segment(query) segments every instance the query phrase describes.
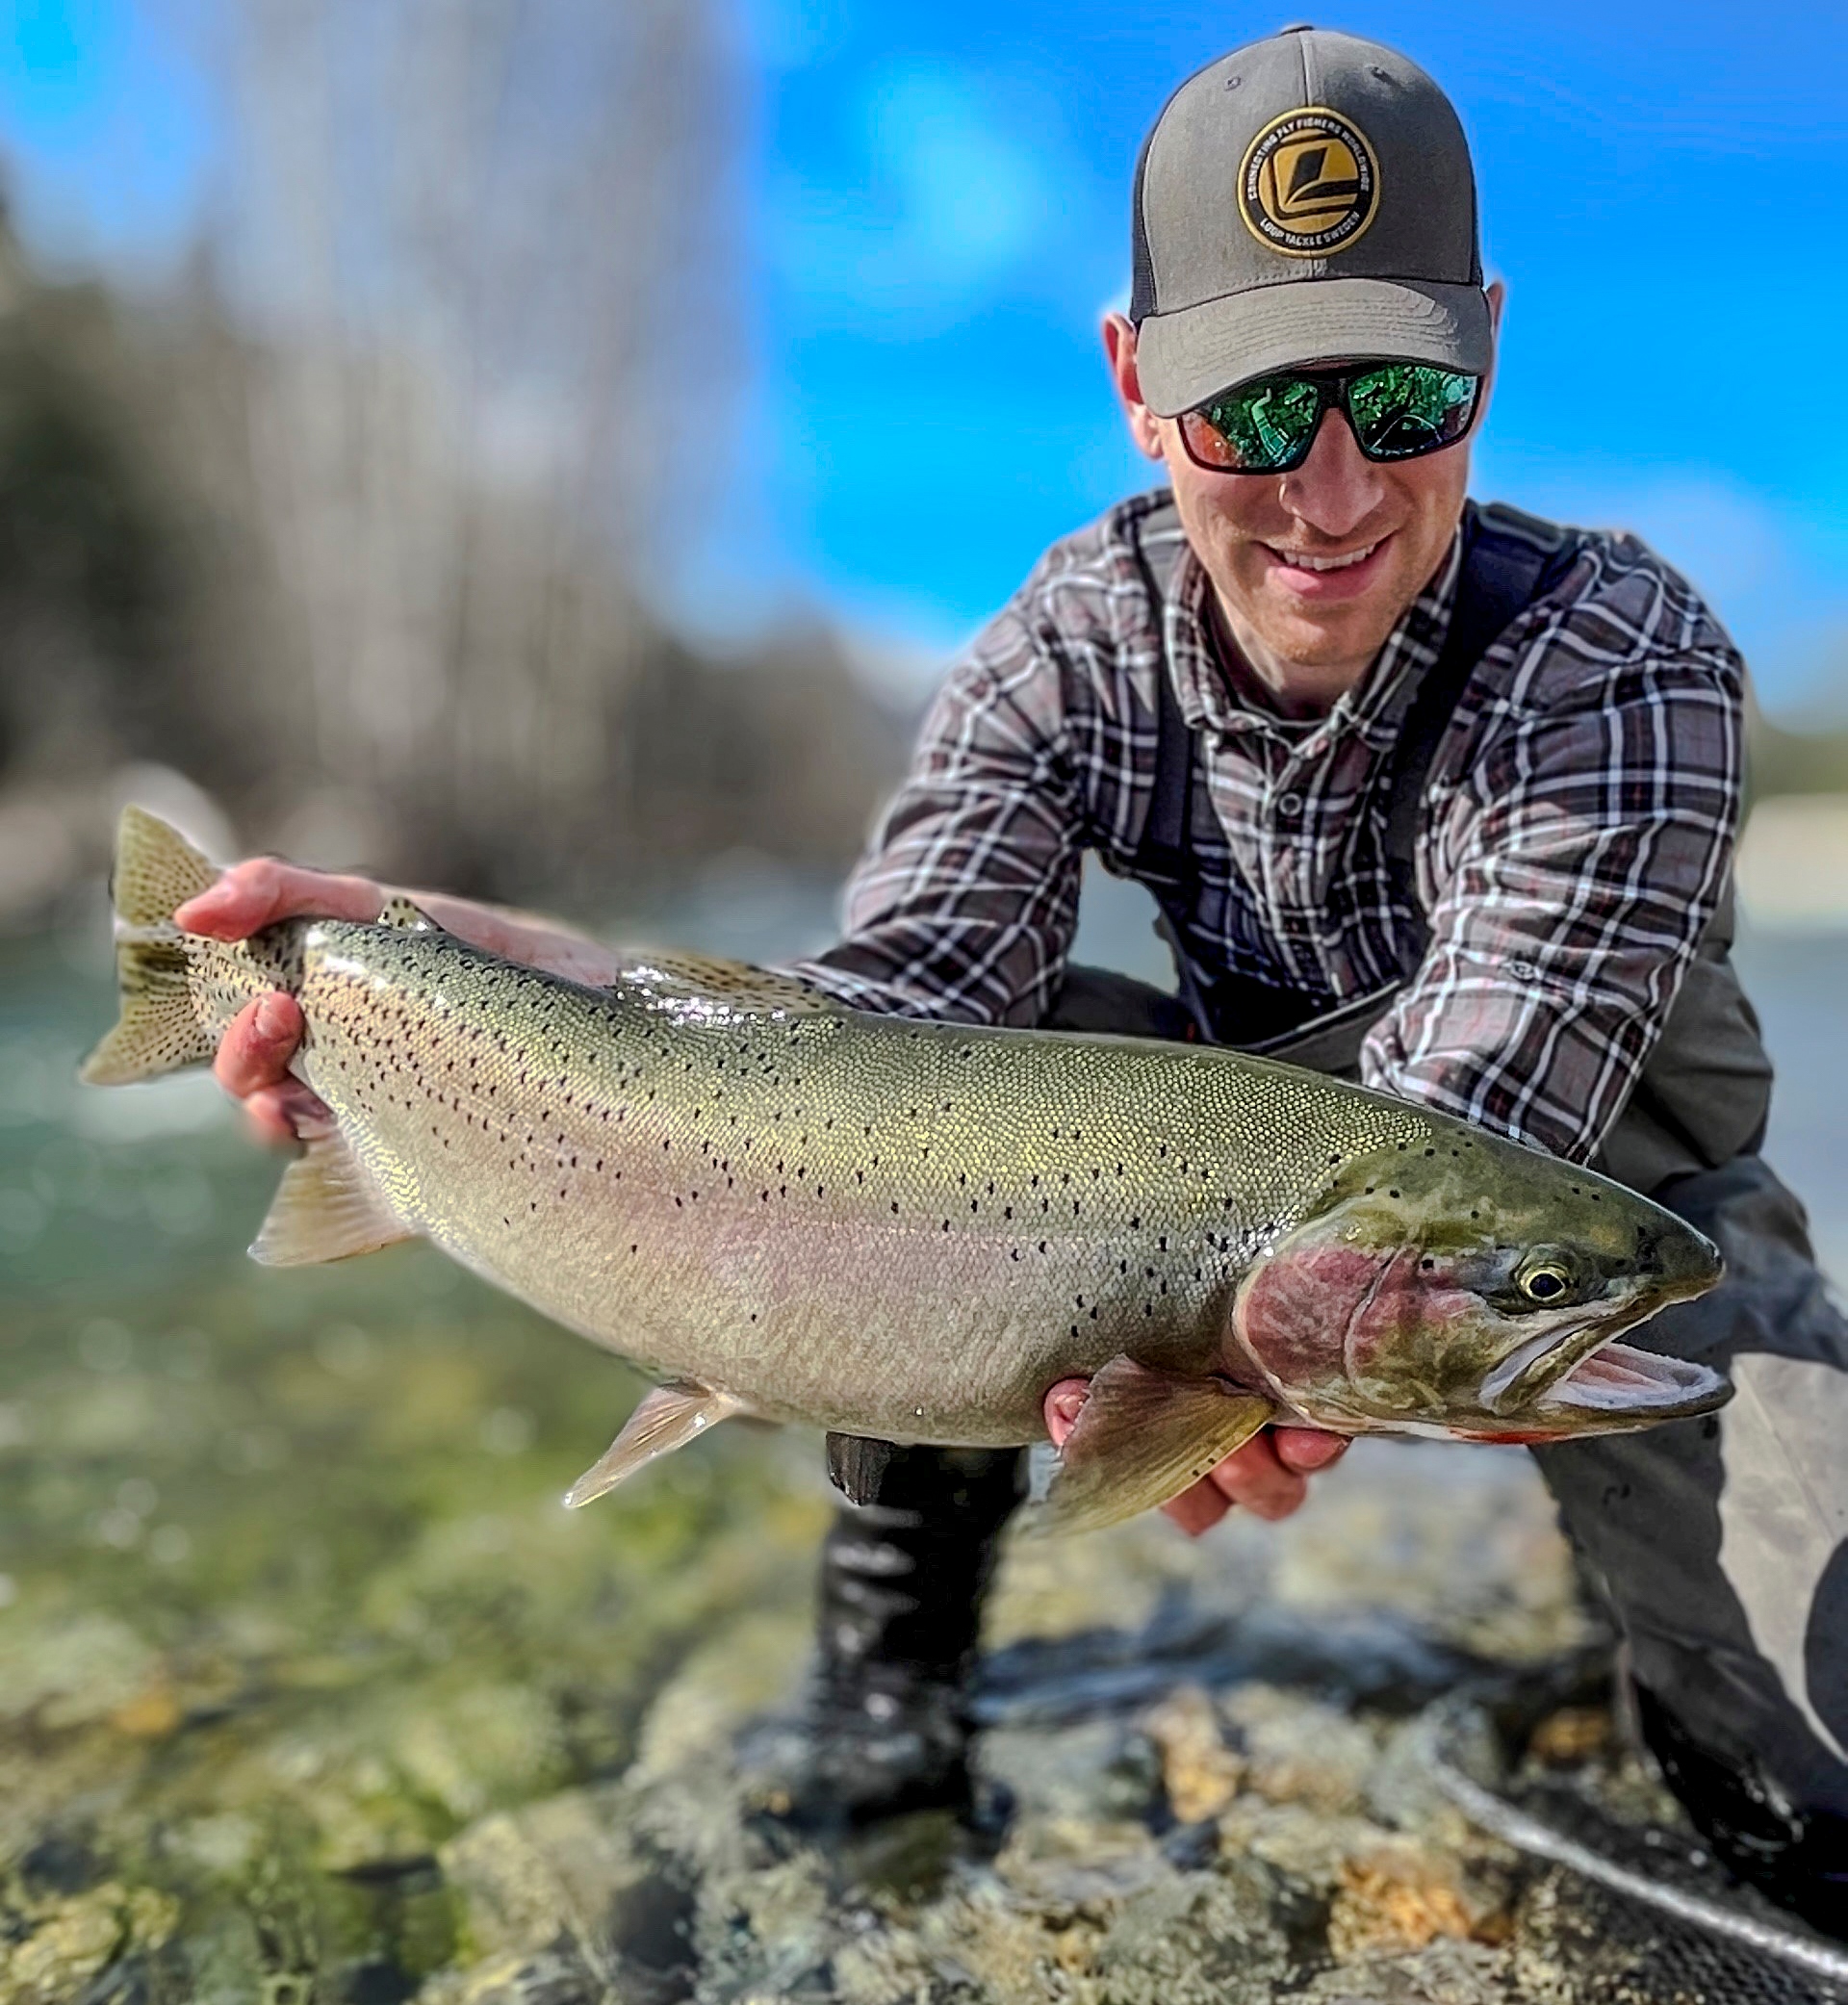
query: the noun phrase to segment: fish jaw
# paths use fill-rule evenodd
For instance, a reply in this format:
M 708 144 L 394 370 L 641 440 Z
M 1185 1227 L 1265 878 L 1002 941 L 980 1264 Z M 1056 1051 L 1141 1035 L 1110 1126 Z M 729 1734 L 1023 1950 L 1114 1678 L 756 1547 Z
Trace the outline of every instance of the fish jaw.
M 1720 1374 L 1700 1363 L 1627 1345 L 1613 1336 L 1605 1338 L 1547 1387 L 1502 1429 L 1469 1437 L 1535 1443 L 1594 1433 L 1632 1430 L 1671 1420 L 1693 1418 L 1715 1411 L 1732 1398 L 1733 1388 Z

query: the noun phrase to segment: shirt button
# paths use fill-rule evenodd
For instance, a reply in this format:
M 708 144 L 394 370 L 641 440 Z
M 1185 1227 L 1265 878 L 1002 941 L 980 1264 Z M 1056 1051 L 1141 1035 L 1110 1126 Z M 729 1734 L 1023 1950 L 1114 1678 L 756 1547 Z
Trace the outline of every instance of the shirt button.
M 1302 812 L 1304 805 L 1303 795 L 1295 791 L 1290 791 L 1281 796 L 1276 805 L 1278 813 L 1282 818 L 1295 819 Z
M 1529 961 L 1516 959 L 1508 963 L 1508 973 L 1520 981 L 1532 981 L 1538 978 L 1538 968 Z

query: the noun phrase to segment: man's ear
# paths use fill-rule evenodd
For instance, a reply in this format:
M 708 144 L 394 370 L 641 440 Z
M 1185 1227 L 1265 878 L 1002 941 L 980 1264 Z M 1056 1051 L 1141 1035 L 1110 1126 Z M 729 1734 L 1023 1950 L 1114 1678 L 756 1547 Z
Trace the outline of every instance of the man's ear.
M 1133 440 L 1144 456 L 1158 460 L 1164 457 L 1159 422 L 1142 401 L 1136 361 L 1136 329 L 1124 314 L 1113 310 L 1104 316 L 1102 333 L 1106 356 L 1114 385 L 1124 409 Z
M 1483 387 L 1482 405 L 1476 421 L 1479 425 L 1492 398 L 1499 371 L 1500 332 L 1506 296 L 1506 285 L 1499 277 L 1485 289 L 1490 312 L 1493 349 L 1490 370 Z

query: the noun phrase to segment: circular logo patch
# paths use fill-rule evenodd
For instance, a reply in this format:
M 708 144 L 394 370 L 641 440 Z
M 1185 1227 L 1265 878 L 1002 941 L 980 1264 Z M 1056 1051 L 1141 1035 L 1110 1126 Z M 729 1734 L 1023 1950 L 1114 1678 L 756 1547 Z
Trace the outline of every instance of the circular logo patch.
M 1248 228 L 1266 244 L 1284 255 L 1303 257 L 1325 256 L 1349 246 L 1368 229 L 1377 207 L 1378 174 L 1371 143 L 1350 121 L 1326 108 L 1307 107 L 1274 119 L 1252 141 L 1240 171 L 1240 208 Z

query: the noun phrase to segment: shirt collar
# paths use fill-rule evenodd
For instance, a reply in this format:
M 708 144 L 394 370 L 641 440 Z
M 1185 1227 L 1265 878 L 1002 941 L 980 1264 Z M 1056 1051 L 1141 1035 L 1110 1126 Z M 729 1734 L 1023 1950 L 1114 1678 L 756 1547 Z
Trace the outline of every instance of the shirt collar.
M 1359 683 L 1341 697 L 1325 717 L 1291 720 L 1245 697 L 1223 669 L 1210 580 L 1192 546 L 1184 541 L 1163 613 L 1164 654 L 1183 717 L 1191 728 L 1223 735 L 1261 732 L 1290 739 L 1305 749 L 1318 737 L 1332 740 L 1352 731 L 1384 743 L 1396 733 L 1423 675 L 1441 652 L 1453 607 L 1463 553 L 1460 527 L 1441 566 L 1394 628 Z

